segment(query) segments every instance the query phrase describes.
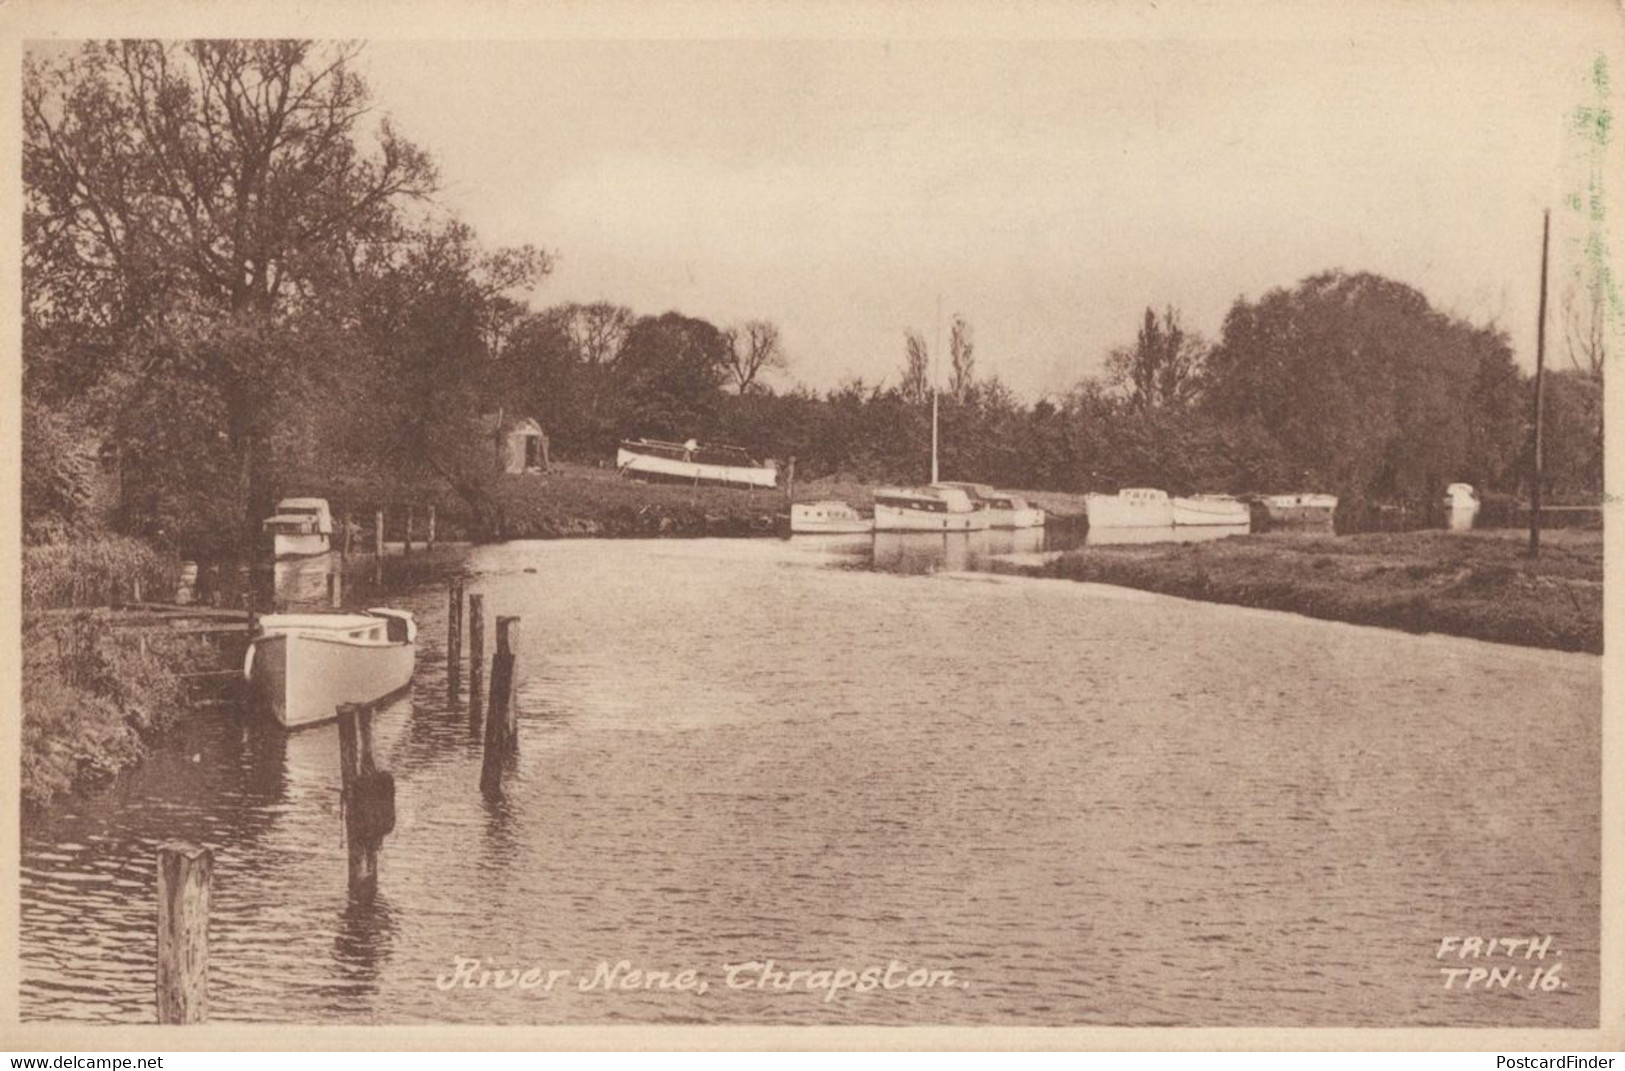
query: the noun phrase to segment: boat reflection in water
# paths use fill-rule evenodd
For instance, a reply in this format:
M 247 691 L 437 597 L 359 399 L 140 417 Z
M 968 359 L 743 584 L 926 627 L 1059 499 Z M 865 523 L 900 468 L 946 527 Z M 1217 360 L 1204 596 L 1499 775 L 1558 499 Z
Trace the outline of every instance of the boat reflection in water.
M 329 574 L 340 570 L 343 564 L 332 555 L 277 560 L 273 568 L 276 599 L 280 604 L 323 604 L 327 598 Z
M 910 574 L 922 574 L 943 571 L 965 571 L 988 568 L 994 560 L 1014 555 L 1028 555 L 1048 549 L 1062 549 L 1062 544 L 1077 545 L 1077 538 L 1049 537 L 1047 528 L 989 529 L 980 531 L 939 533 L 878 531 L 874 534 L 872 567 L 880 571 Z
M 1187 543 L 1217 540 L 1236 535 L 1249 535 L 1251 530 L 1248 524 L 1233 525 L 1183 525 L 1179 526 L 1090 528 L 1082 544 L 1088 546 L 1169 543 Z

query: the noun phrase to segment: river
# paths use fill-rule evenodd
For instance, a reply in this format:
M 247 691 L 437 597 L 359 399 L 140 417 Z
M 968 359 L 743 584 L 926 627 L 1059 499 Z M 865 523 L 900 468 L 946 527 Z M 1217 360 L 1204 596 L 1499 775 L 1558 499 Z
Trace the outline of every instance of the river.
M 388 599 L 419 614 L 422 642 L 413 690 L 376 714 L 378 754 L 398 783 L 399 823 L 382 848 L 378 899 L 364 906 L 348 899 L 334 728 L 282 734 L 226 708 L 200 712 L 162 751 L 107 790 L 24 823 L 21 881 L 21 1010 L 25 1019 L 152 1021 L 154 854 L 163 840 L 194 839 L 215 850 L 210 1009 L 213 1021 L 567 1023 L 803 1023 L 1259 1026 L 1595 1026 L 1598 1018 L 1601 661 L 1594 657 L 1379 630 L 1088 585 L 971 573 L 992 557 L 1041 551 L 1038 540 L 900 536 L 885 540 L 558 541 L 447 549 L 389 563 Z M 445 577 L 457 570 L 493 614 L 519 614 L 520 757 L 500 801 L 480 795 L 480 744 L 445 689 Z M 1547 937 L 1548 956 L 1495 962 L 1523 973 L 1505 989 L 1447 987 L 1441 969 L 1484 964 L 1436 954 L 1444 937 Z M 464 986 L 457 958 L 500 972 L 555 971 L 555 986 Z M 590 983 L 601 962 L 624 983 L 622 962 L 683 987 L 608 991 Z M 320 598 L 326 580 L 320 564 L 290 568 L 278 580 L 296 597 Z M 871 969 L 875 986 L 828 989 L 837 971 Z M 1528 986 L 1534 969 L 1559 965 L 1560 987 Z

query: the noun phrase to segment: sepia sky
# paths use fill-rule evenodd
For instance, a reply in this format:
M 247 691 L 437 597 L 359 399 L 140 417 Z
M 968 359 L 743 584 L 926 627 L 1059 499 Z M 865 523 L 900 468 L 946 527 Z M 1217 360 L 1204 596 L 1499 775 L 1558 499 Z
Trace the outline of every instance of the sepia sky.
M 700 12 L 696 5 L 666 8 L 668 22 L 599 20 L 579 33 L 507 26 L 499 9 L 473 7 L 467 21 L 434 29 L 481 40 L 425 40 L 410 21 L 343 26 L 326 35 L 368 38 L 362 61 L 379 109 L 442 163 L 444 204 L 472 223 L 487 244 L 536 243 L 559 257 L 533 302 L 612 300 L 646 314 L 675 309 L 724 325 L 760 317 L 780 324 L 795 379 L 823 389 L 850 375 L 895 382 L 907 327 L 935 342 L 956 312 L 973 324 L 979 373 L 996 374 L 1025 399 L 1065 390 L 1133 335 L 1143 307 L 1174 304 L 1198 333 L 1215 338 L 1230 303 L 1328 268 L 1376 271 L 1419 287 L 1439 308 L 1508 329 L 1521 362 L 1533 367 L 1541 208 L 1554 209 L 1552 357 L 1562 359 L 1557 305 L 1577 266 L 1583 221 L 1563 200 L 1584 185 L 1592 162 L 1571 121 L 1577 107 L 1595 103 L 1591 66 L 1619 22 L 1606 3 L 1438 2 L 1422 6 L 1371 1 L 1352 16 L 1336 5 L 1257 6 L 1250 21 L 1193 20 L 1191 4 L 1011 5 L 1021 20 L 980 26 L 962 3 L 931 24 L 894 5 L 830 5 L 830 15 L 791 19 Z M 1610 68 L 1615 99 L 1625 75 L 1616 42 Z M 1623 185 L 1617 122 L 1610 165 Z

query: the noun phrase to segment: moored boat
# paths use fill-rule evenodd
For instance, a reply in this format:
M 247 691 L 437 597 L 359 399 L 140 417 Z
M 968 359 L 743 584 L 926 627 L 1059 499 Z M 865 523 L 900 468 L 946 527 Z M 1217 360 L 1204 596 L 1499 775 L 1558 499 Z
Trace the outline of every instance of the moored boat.
M 1029 504 L 1026 500 L 1009 492 L 995 491 L 988 499 L 987 509 L 991 528 L 1019 530 L 1043 527 L 1046 522 L 1046 514 L 1042 508 Z
M 965 492 L 976 508 L 987 512 L 987 527 L 994 529 L 1019 529 L 1043 526 L 1046 520 L 1043 510 L 1031 506 L 1022 498 L 1009 492 L 997 490 L 990 485 L 963 481 L 939 481 L 932 487 L 956 488 Z
M 1114 495 L 1092 494 L 1085 495 L 1085 507 L 1089 529 L 1171 527 L 1175 524 L 1173 504 L 1165 490 L 1146 488 L 1123 488 Z
M 278 503 L 275 515 L 265 520 L 261 526 L 272 538 L 274 555 L 278 558 L 303 557 L 326 553 L 331 549 L 333 526 L 330 508 L 326 500 L 319 498 L 288 498 Z
M 1465 483 L 1452 483 L 1447 487 L 1444 498 L 1444 504 L 1449 510 L 1475 511 L 1481 507 L 1480 499 L 1473 485 Z
M 743 448 L 721 445 L 700 446 L 694 439 L 681 444 L 646 439 L 624 440 L 617 451 L 616 466 L 621 473 L 644 479 L 716 484 L 731 486 L 773 488 L 777 485 L 777 470 L 774 462 L 757 463 Z
M 1262 495 L 1258 500 L 1262 505 L 1269 523 L 1280 525 L 1323 525 L 1332 523 L 1338 503 L 1337 496 L 1320 493 Z
M 278 614 L 261 616 L 245 657 L 243 672 L 252 696 L 283 726 L 291 729 L 336 718 L 339 704 L 371 703 L 404 689 L 411 681 L 415 664 L 416 624 L 410 612 L 377 608 L 361 612 Z
M 1251 526 L 1251 515 L 1247 504 L 1234 496 L 1223 494 L 1197 494 L 1191 496 L 1173 498 L 1173 522 L 1175 526 Z
M 955 487 L 932 486 L 909 488 L 878 488 L 875 493 L 874 531 L 916 531 L 957 532 L 985 530 L 988 526 L 987 512 L 977 508 L 965 491 Z
M 821 500 L 813 502 L 792 504 L 790 515 L 790 529 L 792 534 L 849 534 L 871 532 L 875 521 L 860 514 L 846 502 L 837 500 Z

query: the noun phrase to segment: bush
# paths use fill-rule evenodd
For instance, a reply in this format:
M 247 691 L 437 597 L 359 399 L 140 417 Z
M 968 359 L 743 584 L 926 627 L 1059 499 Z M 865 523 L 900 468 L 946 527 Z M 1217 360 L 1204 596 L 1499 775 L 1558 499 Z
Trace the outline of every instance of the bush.
M 161 553 L 145 543 L 130 537 L 110 536 L 98 538 L 24 547 L 21 598 L 26 609 L 39 609 L 104 605 L 130 597 L 133 580 L 140 579 L 145 596 L 158 599 L 172 595 L 179 580 L 179 560 Z

